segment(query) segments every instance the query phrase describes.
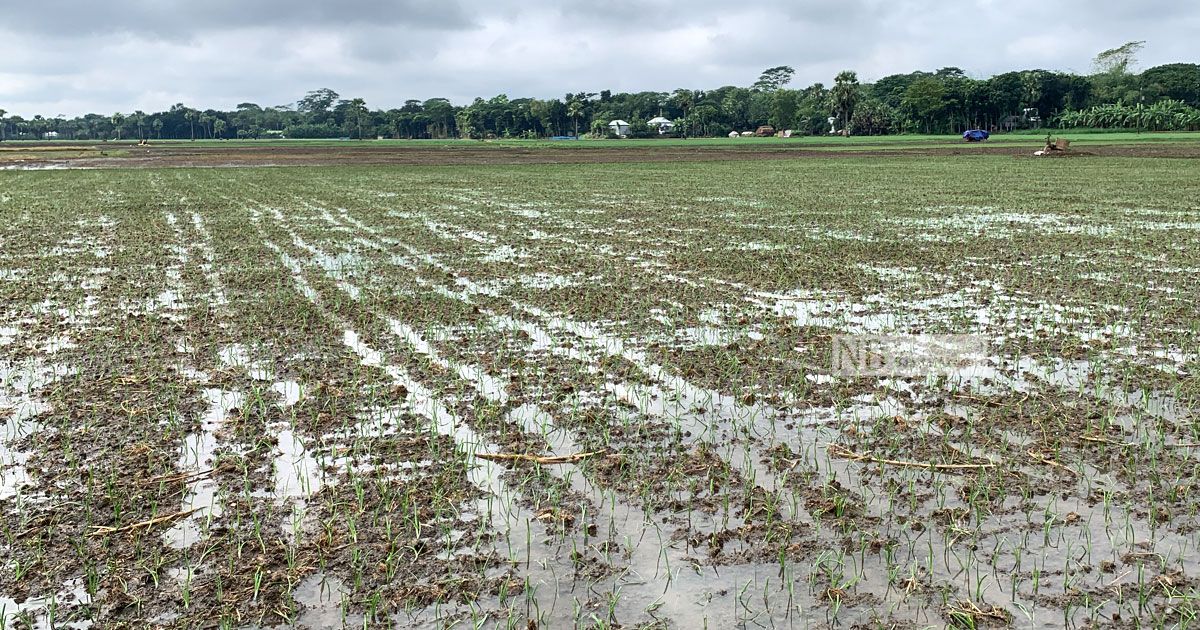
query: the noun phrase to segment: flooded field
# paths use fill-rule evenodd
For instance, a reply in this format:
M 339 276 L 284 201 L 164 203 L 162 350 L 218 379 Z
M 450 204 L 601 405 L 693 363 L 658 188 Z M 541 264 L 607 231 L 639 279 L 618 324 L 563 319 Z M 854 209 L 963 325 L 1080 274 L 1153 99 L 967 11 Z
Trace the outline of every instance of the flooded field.
M 1195 159 L 1102 156 L 1041 161 L 1004 155 L 836 157 L 811 160 L 548 165 L 11 171 L 0 173 L 0 627 L 360 627 L 663 628 L 1186 627 L 1200 615 L 1200 424 L 1196 423 L 1200 279 L 1200 196 Z M 848 334 L 969 334 L 986 340 L 984 357 L 949 374 L 841 377 L 832 370 L 833 337 Z

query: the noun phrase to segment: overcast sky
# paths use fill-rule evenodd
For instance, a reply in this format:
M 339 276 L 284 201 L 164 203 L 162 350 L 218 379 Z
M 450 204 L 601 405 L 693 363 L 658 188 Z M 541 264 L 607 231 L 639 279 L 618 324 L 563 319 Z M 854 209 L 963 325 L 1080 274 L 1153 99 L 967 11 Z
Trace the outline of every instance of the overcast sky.
M 494 95 L 558 97 L 569 91 L 629 91 L 750 85 L 764 67 L 786 64 L 798 70 L 793 86 L 830 82 L 839 69 L 856 69 L 864 82 L 895 73 L 957 65 L 978 78 L 1013 69 L 1040 68 L 1086 72 L 1095 53 L 1134 39 L 1148 40 L 1139 67 L 1179 61 L 1200 63 L 1200 1 L 1183 0 L 658 0 L 340 0 L 5 0 L 0 7 L 0 109 L 25 116 L 162 110 L 179 101 L 193 107 L 229 109 L 246 100 L 266 106 L 293 103 L 311 88 L 330 87 L 345 97 L 364 97 L 371 108 L 397 107 L 410 98 L 446 97 L 457 103 Z

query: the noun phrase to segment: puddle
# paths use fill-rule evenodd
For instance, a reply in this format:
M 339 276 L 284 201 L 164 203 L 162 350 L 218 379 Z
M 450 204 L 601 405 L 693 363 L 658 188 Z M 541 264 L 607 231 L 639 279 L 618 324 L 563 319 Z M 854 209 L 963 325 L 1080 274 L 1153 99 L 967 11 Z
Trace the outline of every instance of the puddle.
M 338 628 L 362 625 L 362 616 L 348 613 L 350 589 L 341 579 L 318 572 L 301 580 L 292 592 L 292 597 L 302 607 L 297 626 L 303 628 Z
M 29 598 L 19 604 L 12 599 L 0 595 L 0 628 L 25 627 L 17 623 L 31 617 L 34 621 L 31 628 L 38 630 L 58 628 L 67 628 L 77 630 L 85 630 L 95 625 L 89 620 L 64 622 L 58 608 L 72 608 L 91 605 L 92 599 L 85 588 L 81 579 L 67 581 L 57 595 Z
M 294 498 L 307 498 L 320 491 L 323 486 L 323 476 L 316 460 L 305 447 L 304 441 L 289 428 L 279 431 L 277 446 L 279 453 L 274 459 L 275 482 L 275 499 Z
M 551 455 L 566 455 L 581 452 L 571 431 L 556 426 L 551 415 L 532 403 L 527 403 L 511 410 L 508 414 L 507 419 L 527 433 L 540 436 L 545 439 Z
M 705 327 L 682 328 L 675 331 L 675 339 L 682 343 L 684 347 L 709 346 L 724 347 L 743 339 L 762 340 L 766 337 L 761 333 L 751 330 L 725 329 L 705 326 Z
M 41 429 L 37 417 L 52 410 L 50 405 L 43 402 L 33 393 L 37 390 L 48 387 L 64 377 L 74 373 L 73 369 L 62 365 L 48 364 L 38 359 L 32 359 L 14 364 L 0 360 L 0 419 L 4 424 L 0 439 L 0 500 L 19 496 L 23 487 L 31 481 L 24 466 L 30 456 L 29 452 L 16 448 L 15 443 Z
M 879 333 L 895 331 L 899 325 L 899 319 L 896 314 L 872 312 L 877 309 L 868 304 L 859 302 L 841 302 L 806 292 L 798 292 L 794 294 L 777 294 L 758 292 L 751 298 L 746 298 L 752 303 L 772 311 L 778 316 L 791 318 L 797 326 L 809 326 L 835 328 L 848 333 Z
M 280 395 L 280 406 L 286 408 L 296 405 L 304 396 L 304 392 L 302 386 L 297 382 L 293 380 L 284 380 L 272 384 L 270 390 Z
M 502 245 L 497 247 L 480 258 L 480 262 L 492 263 L 512 262 L 520 258 L 527 258 L 528 254 L 509 245 Z
M 190 434 L 185 437 L 181 454 L 177 462 L 177 469 L 180 473 L 197 475 L 200 479 L 189 484 L 180 511 L 196 511 L 178 522 L 163 534 L 164 540 L 173 548 L 186 549 L 200 540 L 209 522 L 221 515 L 221 504 L 217 495 L 219 488 L 217 483 L 206 473 L 215 467 L 218 442 L 217 434 L 231 410 L 242 407 L 246 398 L 242 393 L 213 389 L 205 389 L 203 395 L 209 407 L 201 419 L 199 432 Z
M 7 417 L 4 421 L 3 433 L 0 437 L 0 500 L 5 500 L 20 495 L 21 489 L 31 481 L 24 467 L 31 453 L 8 446 L 19 440 L 40 430 L 40 426 L 36 421 L 36 417 L 50 410 L 50 406 L 33 400 L 11 400 L 0 393 L 0 418 L 7 413 Z
M 543 273 L 537 273 L 537 274 L 517 276 L 512 282 L 527 289 L 537 289 L 546 290 L 566 288 L 580 285 L 583 279 L 572 276 Z
M 244 369 L 250 378 L 260 381 L 268 381 L 274 378 L 272 370 L 265 366 L 264 362 L 253 361 L 247 348 L 240 344 L 235 344 L 222 348 L 218 354 L 219 360 L 225 365 L 232 368 Z

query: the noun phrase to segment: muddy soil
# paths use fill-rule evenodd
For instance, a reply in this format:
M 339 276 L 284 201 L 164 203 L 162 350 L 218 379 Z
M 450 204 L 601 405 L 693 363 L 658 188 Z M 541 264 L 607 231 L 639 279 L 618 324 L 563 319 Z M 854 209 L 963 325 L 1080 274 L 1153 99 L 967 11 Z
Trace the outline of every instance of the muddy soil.
M 915 148 L 892 145 L 856 145 L 854 149 L 826 149 L 782 145 L 776 146 L 644 146 L 622 147 L 616 141 L 595 147 L 519 147 L 468 142 L 451 145 L 414 142 L 406 145 L 374 145 L 369 142 L 348 141 L 343 144 L 331 145 L 195 146 L 173 144 L 142 147 L 109 143 L 104 149 L 119 156 L 98 157 L 95 151 L 81 151 L 58 160 L 53 154 L 41 154 L 26 160 L 10 155 L 7 163 L 23 168 L 120 168 L 375 165 L 477 165 L 580 164 L 647 162 L 683 162 L 897 157 L 901 156 L 920 157 L 999 155 L 1028 158 L 1041 146 L 1035 141 L 1020 147 L 979 144 Z M 1081 147 L 1054 158 L 1123 157 L 1200 158 L 1200 143 L 1175 142 L 1159 144 L 1106 145 Z
M 541 184 L 524 169 L 132 169 L 0 174 L 0 454 L 0 613 L 10 626 L 139 627 L 685 627 L 1172 627 L 1194 623 L 1200 581 L 1196 321 L 1200 240 L 1190 164 L 1180 160 L 996 160 L 988 172 L 880 153 L 868 169 L 829 160 L 679 164 L 669 182 L 613 190 L 605 165 L 558 169 Z M 908 376 L 836 375 L 830 356 L 835 335 L 969 333 L 987 341 L 981 356 L 942 374 Z M 1044 189 L 1067 191 L 1048 204 Z

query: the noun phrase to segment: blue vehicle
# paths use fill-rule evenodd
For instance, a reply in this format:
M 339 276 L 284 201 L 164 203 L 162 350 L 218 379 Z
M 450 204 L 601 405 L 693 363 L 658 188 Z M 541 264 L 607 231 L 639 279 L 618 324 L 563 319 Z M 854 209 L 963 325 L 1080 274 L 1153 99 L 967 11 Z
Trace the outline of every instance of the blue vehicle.
M 984 130 L 975 129 L 966 131 L 962 134 L 963 139 L 969 142 L 981 142 L 989 138 L 989 133 Z

